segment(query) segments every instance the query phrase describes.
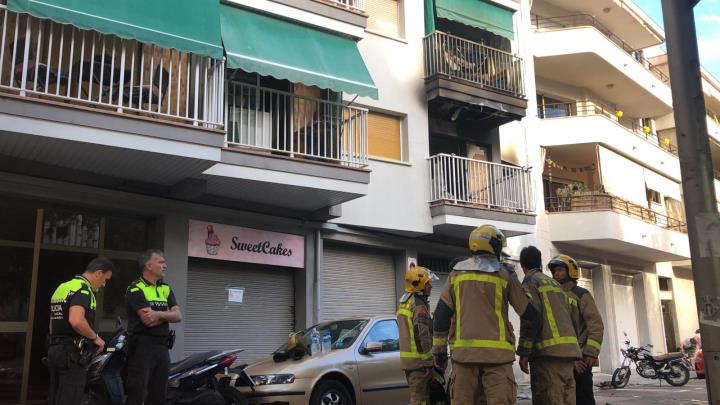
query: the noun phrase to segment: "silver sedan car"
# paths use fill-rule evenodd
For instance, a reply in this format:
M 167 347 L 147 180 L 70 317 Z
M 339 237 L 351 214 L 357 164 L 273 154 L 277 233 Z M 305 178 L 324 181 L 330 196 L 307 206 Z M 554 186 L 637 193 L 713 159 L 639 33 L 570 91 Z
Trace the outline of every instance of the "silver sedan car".
M 398 324 L 393 316 L 352 318 L 322 323 L 302 332 L 303 341 L 309 341 L 313 328 L 323 335 L 330 334 L 331 350 L 296 359 L 283 355 L 288 351 L 286 346 L 278 349 L 275 356 L 262 359 L 247 366 L 244 371 L 252 380 L 255 386 L 243 385 L 236 387 L 255 405 L 319 405 L 323 404 L 350 405 L 395 405 L 406 404 L 409 398 L 408 385 L 400 365 Z

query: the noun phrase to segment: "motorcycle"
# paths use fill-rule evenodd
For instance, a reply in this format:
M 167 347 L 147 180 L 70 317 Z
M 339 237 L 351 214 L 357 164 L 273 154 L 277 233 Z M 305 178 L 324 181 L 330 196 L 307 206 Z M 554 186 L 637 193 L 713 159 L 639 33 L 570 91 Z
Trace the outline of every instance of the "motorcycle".
M 643 378 L 663 380 L 663 379 L 673 386 L 683 386 L 688 382 L 690 366 L 689 361 L 683 353 L 669 353 L 655 356 L 649 351 L 653 346 L 649 344 L 641 347 L 634 347 L 630 345 L 630 340 L 624 332 L 625 338 L 625 348 L 620 349 L 624 358 L 620 367 L 615 370 L 612 376 L 611 384 L 615 388 L 623 388 L 628 384 L 631 374 L 630 365 L 634 363 L 637 373 Z
M 165 405 L 244 405 L 249 404 L 245 396 L 229 384 L 234 381 L 238 378 L 252 385 L 252 381 L 241 368 L 233 369 L 234 374 L 229 374 L 227 370 L 237 359 L 237 355 L 242 349 L 225 351 L 216 350 L 194 354 L 179 362 L 171 363 Z M 128 335 L 118 320 L 119 325 L 114 337 L 109 341 L 103 353 L 94 358 L 87 367 L 87 387 L 82 405 L 124 405 L 123 371 L 125 364 L 125 354 Z

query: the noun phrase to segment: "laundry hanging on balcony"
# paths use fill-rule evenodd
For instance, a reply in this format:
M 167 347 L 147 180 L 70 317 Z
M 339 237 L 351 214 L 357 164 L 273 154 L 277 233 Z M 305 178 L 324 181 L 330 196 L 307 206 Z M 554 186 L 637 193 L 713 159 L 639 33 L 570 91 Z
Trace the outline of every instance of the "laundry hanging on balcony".
M 62 24 L 69 24 L 85 30 L 93 30 L 106 34 L 111 34 L 126 39 L 134 39 L 140 42 L 154 44 L 163 48 L 173 49 L 222 60 L 223 54 L 219 21 L 219 5 L 217 0 L 44 0 L 7 0 L 7 8 L 13 12 L 26 13 L 39 18 L 47 18 Z
M 434 0 L 434 9 L 430 3 L 432 0 L 426 0 L 425 11 L 426 9 L 426 33 L 432 27 L 434 30 L 434 20 L 429 27 L 430 14 L 434 11 L 436 17 L 454 21 L 489 31 L 497 35 L 513 40 L 514 36 L 513 21 L 513 11 L 504 8 L 494 4 L 480 0 Z
M 353 40 L 298 24 L 227 5 L 220 4 L 220 16 L 223 42 L 226 50 L 228 68 L 235 68 L 293 82 L 370 97 L 378 99 L 378 92 L 359 51 L 356 44 Z

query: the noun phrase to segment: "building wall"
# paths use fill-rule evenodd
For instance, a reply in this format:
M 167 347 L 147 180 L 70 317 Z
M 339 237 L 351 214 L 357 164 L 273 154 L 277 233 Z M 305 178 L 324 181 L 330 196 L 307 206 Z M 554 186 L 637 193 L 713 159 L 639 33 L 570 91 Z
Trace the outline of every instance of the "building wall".
M 672 269 L 672 288 L 675 311 L 675 316 L 677 323 L 677 330 L 679 342 L 694 335 L 695 330 L 699 328 L 698 314 L 696 305 L 695 292 L 691 269 L 676 267 Z

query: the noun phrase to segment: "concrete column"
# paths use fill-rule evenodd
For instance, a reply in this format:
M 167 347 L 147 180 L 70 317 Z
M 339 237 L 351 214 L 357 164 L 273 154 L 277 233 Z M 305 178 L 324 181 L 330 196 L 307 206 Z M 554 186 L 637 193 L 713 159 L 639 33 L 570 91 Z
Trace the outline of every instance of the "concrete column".
M 615 317 L 613 291 L 612 286 L 612 273 L 610 265 L 602 265 L 592 270 L 593 291 L 593 295 L 604 323 L 604 331 L 602 348 L 599 358 L 601 371 L 605 373 L 612 373 L 615 368 L 619 366 L 619 350 L 620 346 L 617 340 L 617 330 Z
M 298 269 L 295 273 L 295 327 L 297 330 L 304 329 L 316 323 L 319 319 L 318 308 L 319 297 L 318 290 L 319 273 L 322 267 L 322 236 L 319 230 L 310 230 L 305 233 L 305 269 Z
M 396 286 L 396 301 L 399 301 L 400 297 L 404 294 L 404 279 L 405 273 L 408 267 L 408 260 L 412 258 L 417 265 L 418 254 L 418 250 L 408 249 L 401 251 L 394 256 L 396 257 L 395 264 Z
M 655 264 L 648 267 L 641 273 L 633 277 L 633 286 L 638 326 L 638 336 L 640 340 L 637 344 L 640 345 L 649 344 L 653 345 L 652 353 L 666 353 L 666 347 L 662 315 L 662 311 L 659 294 L 659 284 Z
M 171 287 L 174 293 L 180 307 L 184 311 L 187 307 L 188 267 L 188 218 L 184 216 L 172 214 L 166 216 L 161 219 L 163 233 L 159 238 L 162 242 L 162 246 L 158 246 L 164 251 L 168 268 L 165 280 Z M 171 329 L 175 330 L 176 334 L 176 339 L 175 344 L 170 353 L 172 361 L 178 361 L 185 357 L 184 346 L 184 331 L 185 323 L 181 322 L 171 325 Z

